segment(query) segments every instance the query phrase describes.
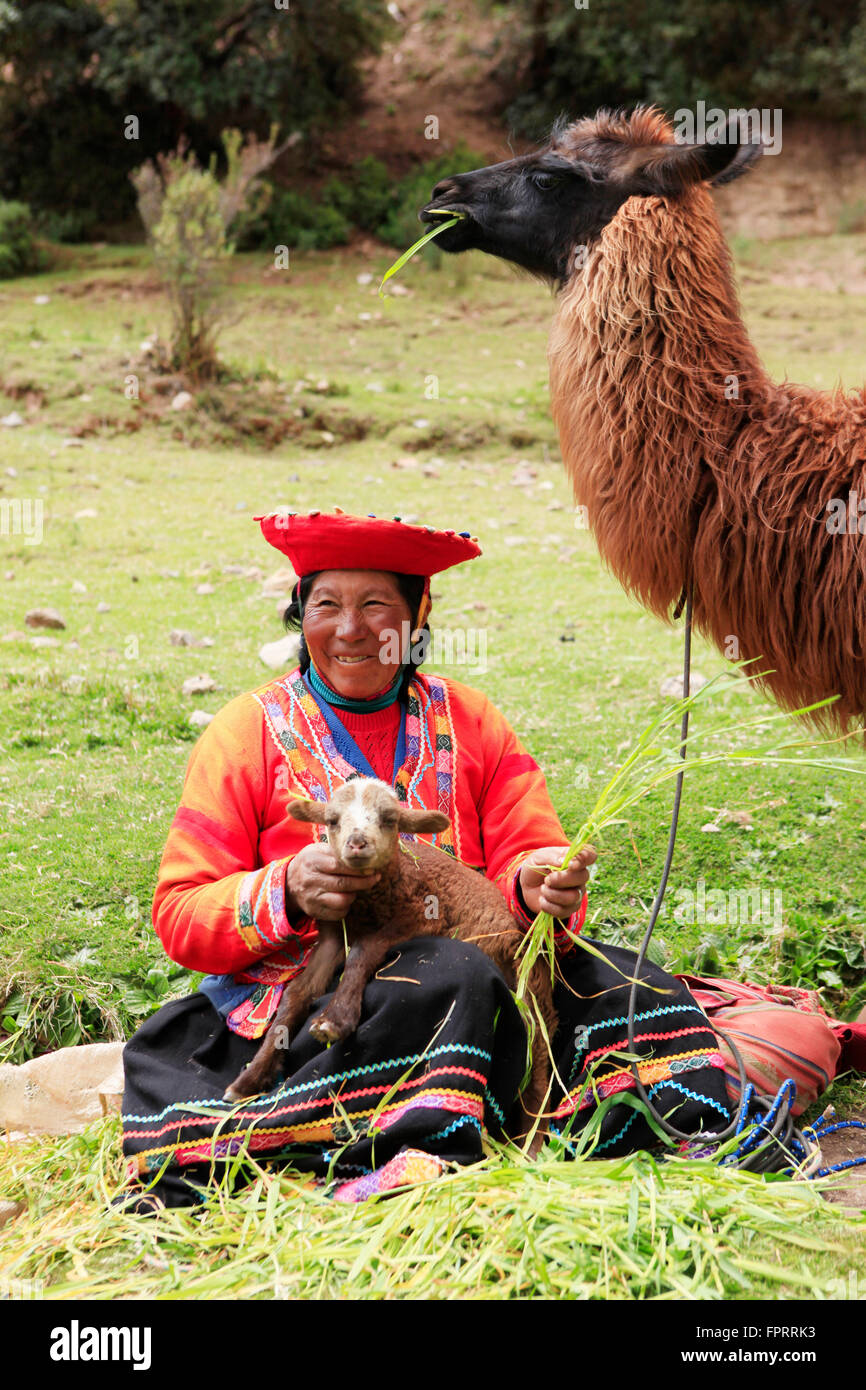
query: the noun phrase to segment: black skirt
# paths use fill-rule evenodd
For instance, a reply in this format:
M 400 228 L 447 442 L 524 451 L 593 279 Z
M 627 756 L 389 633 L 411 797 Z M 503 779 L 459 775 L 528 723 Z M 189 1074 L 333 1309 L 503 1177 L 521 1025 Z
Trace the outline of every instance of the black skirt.
M 222 1099 L 224 1091 L 256 1053 L 259 1043 L 236 1036 L 202 993 L 168 1004 L 145 1022 L 124 1049 L 123 1146 L 135 1191 L 145 1186 L 169 1206 L 199 1202 L 213 1178 L 248 1176 L 243 1157 L 282 1164 L 332 1183 L 335 1196 L 353 1201 L 404 1180 L 480 1159 L 484 1132 L 503 1140 L 515 1126 L 515 1107 L 527 1064 L 526 1029 L 506 983 L 492 962 L 475 946 L 447 938 L 421 937 L 398 946 L 365 989 L 360 1025 L 351 1038 L 325 1049 L 304 1026 L 286 1051 L 286 1077 L 266 1096 L 233 1104 Z M 602 1103 L 635 1088 L 629 1067 L 626 1017 L 634 954 L 599 945 L 605 961 L 578 947 L 562 960 L 554 998 L 560 1021 L 552 1046 L 557 1071 L 550 1103 L 551 1128 L 573 1144 Z M 684 1132 L 709 1134 L 728 1124 L 730 1109 L 716 1035 L 682 982 L 645 962 L 636 1007 L 639 1074 L 656 1107 Z M 642 1112 L 613 1100 L 593 1137 L 593 1156 L 610 1157 L 659 1144 Z

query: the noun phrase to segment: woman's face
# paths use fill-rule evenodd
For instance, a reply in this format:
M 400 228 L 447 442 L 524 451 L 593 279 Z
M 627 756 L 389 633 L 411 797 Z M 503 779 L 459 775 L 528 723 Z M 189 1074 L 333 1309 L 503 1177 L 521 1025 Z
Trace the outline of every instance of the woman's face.
M 316 577 L 306 602 L 302 624 L 303 632 L 313 663 L 323 678 L 333 689 L 349 698 L 361 699 L 373 696 L 388 687 L 397 675 L 413 617 L 392 573 L 368 570 L 336 570 L 323 572 Z

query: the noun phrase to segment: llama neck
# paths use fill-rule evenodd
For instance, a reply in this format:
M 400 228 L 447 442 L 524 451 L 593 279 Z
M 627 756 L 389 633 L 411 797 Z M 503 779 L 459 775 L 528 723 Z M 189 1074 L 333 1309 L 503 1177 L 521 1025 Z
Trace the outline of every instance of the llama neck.
M 660 198 L 630 199 L 604 231 L 583 268 L 563 289 L 552 331 L 549 351 L 553 413 L 576 502 L 584 508 L 602 554 L 625 588 L 653 610 L 665 616 L 685 583 L 696 522 L 709 497 L 726 493 L 726 472 L 733 442 L 749 417 L 765 410 L 775 389 L 762 367 L 740 317 L 729 254 L 708 190 L 696 187 L 677 202 Z

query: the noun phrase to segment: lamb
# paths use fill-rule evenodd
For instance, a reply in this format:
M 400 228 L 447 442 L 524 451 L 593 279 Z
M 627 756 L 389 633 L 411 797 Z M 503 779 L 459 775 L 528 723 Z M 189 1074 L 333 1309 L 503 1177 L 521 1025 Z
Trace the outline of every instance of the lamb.
M 335 972 L 345 959 L 345 969 L 333 998 L 309 1026 L 314 1038 L 326 1044 L 346 1039 L 358 1026 L 364 987 L 394 945 L 420 935 L 451 936 L 474 943 L 493 960 L 513 990 L 516 985 L 516 955 L 523 936 L 494 883 L 425 841 L 402 844 L 399 833 L 434 833 L 445 829 L 450 821 L 443 812 L 407 808 L 384 781 L 357 778 L 339 788 L 328 803 L 294 799 L 287 808 L 293 819 L 325 825 L 329 845 L 342 866 L 354 872 L 382 874 L 371 890 L 358 894 L 344 921 L 319 921 L 319 937 L 304 970 L 285 989 L 277 1012 L 256 1056 L 224 1093 L 232 1102 L 270 1090 L 280 1075 L 288 1042 L 308 1017 L 315 999 L 326 991 Z M 525 1139 L 541 1115 L 548 1090 L 550 1067 L 543 1029 L 534 1027 L 530 1079 L 521 1097 L 523 1113 L 516 1139 Z M 539 959 L 529 974 L 529 991 L 550 1039 L 556 1029 L 550 974 Z M 547 1129 L 541 1116 L 529 1153 L 538 1152 Z

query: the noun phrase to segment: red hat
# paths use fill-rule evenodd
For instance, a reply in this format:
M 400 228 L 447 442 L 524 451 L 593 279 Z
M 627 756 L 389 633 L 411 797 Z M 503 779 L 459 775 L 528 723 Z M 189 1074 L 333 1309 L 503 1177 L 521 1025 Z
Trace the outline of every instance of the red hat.
M 405 523 L 398 517 L 352 516 L 336 506 L 333 514 L 314 510 L 304 514 L 284 510 L 256 517 L 266 540 L 288 557 L 299 578 L 316 571 L 336 569 L 372 569 L 427 577 L 482 554 L 480 547 L 469 532 L 442 531 L 430 526 Z

